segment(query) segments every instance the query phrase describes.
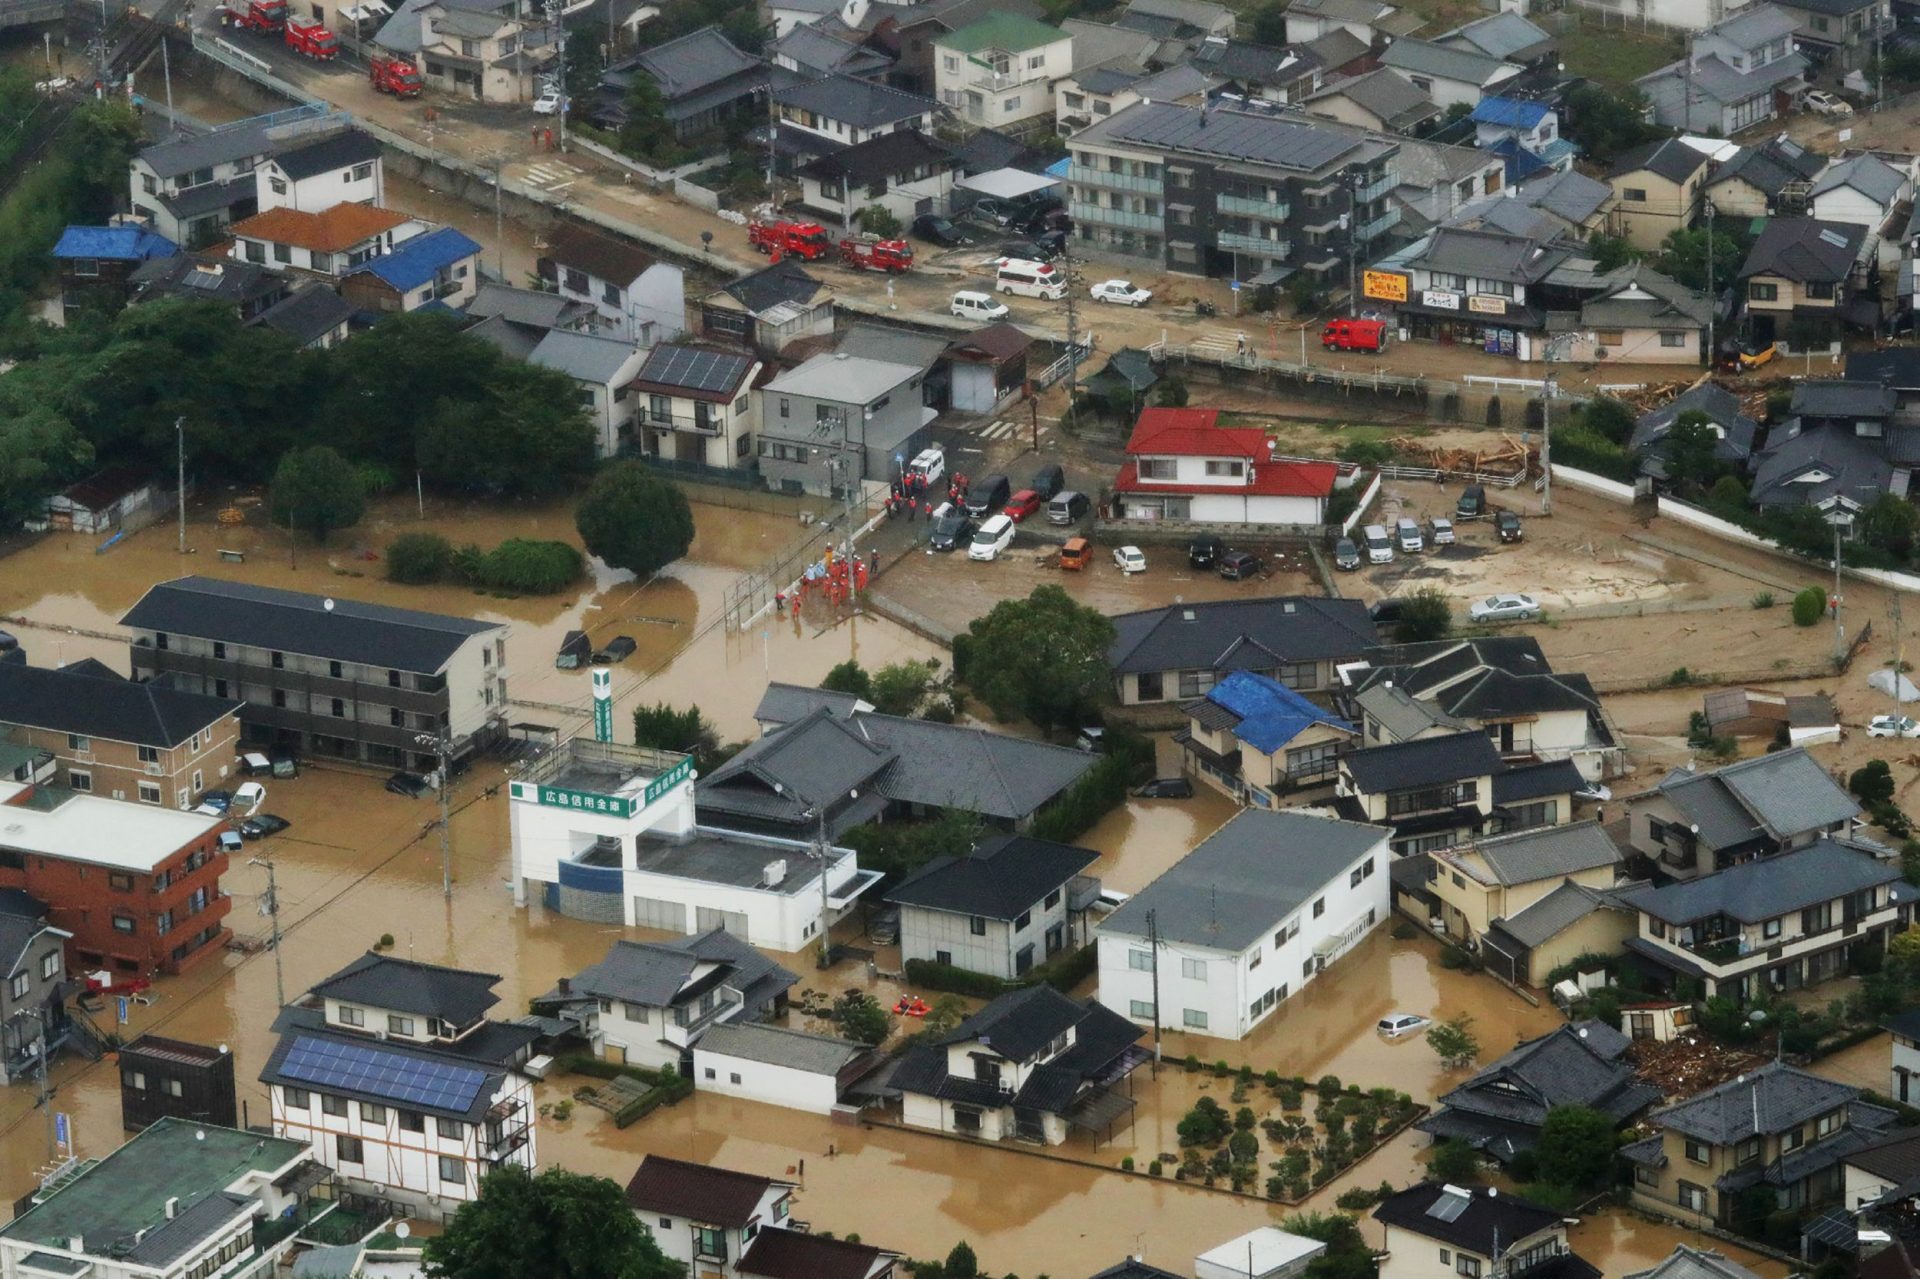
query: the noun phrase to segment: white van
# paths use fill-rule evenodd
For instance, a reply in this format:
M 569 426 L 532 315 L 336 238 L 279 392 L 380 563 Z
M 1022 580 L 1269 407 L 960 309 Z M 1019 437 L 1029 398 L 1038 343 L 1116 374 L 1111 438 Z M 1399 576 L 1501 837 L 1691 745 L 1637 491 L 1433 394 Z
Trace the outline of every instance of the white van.
M 1010 545 L 1014 535 L 1015 523 L 1008 515 L 1000 513 L 985 521 L 975 532 L 967 553 L 970 560 L 989 561 L 996 559 L 999 553 Z
M 1362 536 L 1369 563 L 1376 564 L 1391 563 L 1394 557 L 1393 547 L 1384 526 L 1370 525 L 1363 529 Z
M 923 477 L 930 487 L 944 476 L 944 451 L 938 447 L 929 447 L 917 454 L 909 464 L 905 473 L 911 477 Z
M 998 292 L 1054 300 L 1064 298 L 1067 287 L 1064 274 L 1049 264 L 1016 258 L 1000 258 L 997 263 L 996 285 Z
M 974 291 L 958 291 L 951 296 L 950 313 L 958 318 L 989 322 L 1005 319 L 1010 313 L 1009 308 L 986 293 Z
M 1399 550 L 1404 553 L 1417 554 L 1423 550 L 1423 537 L 1419 524 L 1413 519 L 1401 516 L 1396 523 L 1396 538 Z

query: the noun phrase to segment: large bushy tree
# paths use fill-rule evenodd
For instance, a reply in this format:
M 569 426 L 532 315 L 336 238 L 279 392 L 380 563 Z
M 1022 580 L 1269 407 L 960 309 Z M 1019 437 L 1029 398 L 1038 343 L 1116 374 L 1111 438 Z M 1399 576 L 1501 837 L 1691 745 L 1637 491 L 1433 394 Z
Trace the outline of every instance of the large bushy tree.
M 1002 721 L 1023 716 L 1044 729 L 1080 722 L 1092 714 L 1108 697 L 1110 676 L 1106 653 L 1116 637 L 1112 622 L 1097 610 L 1078 604 L 1058 585 L 1037 587 L 1027 599 L 1002 601 L 955 640 L 955 673 Z
M 321 445 L 289 452 L 276 469 L 270 490 L 269 507 L 273 522 L 287 528 L 308 533 L 317 542 L 324 542 L 329 532 L 356 524 L 366 509 L 365 483 L 357 470 L 332 448 Z
M 696 530 L 688 502 L 681 490 L 637 461 L 621 461 L 602 467 L 576 508 L 576 525 L 589 552 L 613 567 L 627 569 L 644 579 L 685 554 L 692 542 Z
M 484 1176 L 476 1198 L 462 1205 L 442 1233 L 424 1240 L 423 1269 L 430 1279 L 684 1279 L 684 1266 L 667 1258 L 627 1203 L 623 1189 L 611 1180 L 548 1166 L 536 1175 L 517 1165 L 505 1163 Z

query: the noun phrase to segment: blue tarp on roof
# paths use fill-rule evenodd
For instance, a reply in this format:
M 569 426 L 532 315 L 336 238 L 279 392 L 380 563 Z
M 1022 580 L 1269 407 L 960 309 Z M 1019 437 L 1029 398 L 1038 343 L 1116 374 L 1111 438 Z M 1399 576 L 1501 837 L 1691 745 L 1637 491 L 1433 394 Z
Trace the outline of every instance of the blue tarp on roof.
M 1484 148 L 1487 152 L 1502 157 L 1505 162 L 1505 181 L 1509 187 L 1514 186 L 1549 167 L 1545 161 L 1519 144 L 1515 139 L 1509 137 L 1500 139 Z
M 166 238 L 137 227 L 67 226 L 52 253 L 58 259 L 93 259 L 135 261 L 172 257 L 178 254 L 178 247 Z
M 1072 157 L 1064 157 L 1045 168 L 1043 172 L 1048 176 L 1063 180 L 1067 178 Z
M 431 282 L 439 270 L 463 259 L 481 254 L 481 245 L 455 228 L 446 227 L 402 242 L 393 252 L 372 258 L 353 273 L 369 272 L 401 292 L 410 291 Z
M 1273 754 L 1311 725 L 1320 723 L 1351 732 L 1353 727 L 1272 678 L 1245 671 L 1235 671 L 1215 685 L 1207 694 L 1209 700 L 1242 718 L 1232 731 L 1237 738 L 1265 754 Z
M 1476 105 L 1470 116 L 1473 122 L 1526 130 L 1535 128 L 1551 108 L 1541 103 L 1492 96 L 1484 98 Z

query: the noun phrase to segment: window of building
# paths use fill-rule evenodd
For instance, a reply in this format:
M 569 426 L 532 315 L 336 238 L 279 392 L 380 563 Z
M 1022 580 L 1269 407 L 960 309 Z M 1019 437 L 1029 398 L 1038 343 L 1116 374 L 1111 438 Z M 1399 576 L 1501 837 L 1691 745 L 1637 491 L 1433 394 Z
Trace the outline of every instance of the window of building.
M 1450 1249 L 1446 1248 L 1439 1248 L 1439 1261 L 1442 1266 L 1451 1266 L 1452 1262 L 1452 1254 Z
M 1765 301 L 1770 302 L 1778 300 L 1778 288 L 1776 284 L 1757 281 L 1749 281 L 1749 299 L 1755 301 Z
M 1707 1190 L 1702 1186 L 1682 1181 L 1676 1184 L 1677 1199 L 1681 1207 L 1693 1212 L 1704 1213 L 1708 1210 Z
M 1154 1017 L 1154 1006 L 1150 1001 L 1130 1000 L 1130 1017 L 1134 1019 L 1152 1021 Z
M 359 1164 L 364 1162 L 364 1148 L 360 1138 L 343 1134 L 336 1134 L 336 1153 L 339 1162 Z
M 1203 1011 L 1188 1009 L 1183 1009 L 1183 1024 L 1186 1028 L 1204 1030 L 1208 1028 L 1208 1015 Z
M 1245 473 L 1245 463 L 1238 460 L 1210 460 L 1205 462 L 1205 474 L 1210 477 L 1222 477 L 1243 478 Z
M 336 718 L 345 718 L 345 713 L 344 700 L 336 697 L 330 699 L 330 707 L 332 716 Z
M 1734 1159 L 1736 1166 L 1748 1163 L 1760 1158 L 1762 1151 L 1762 1143 L 1760 1137 L 1756 1136 L 1740 1142 L 1735 1146 Z
M 436 1118 L 436 1130 L 439 1137 L 448 1140 L 463 1140 L 465 1136 L 466 1126 L 462 1121 L 444 1118 Z
M 389 1014 L 387 1019 L 389 1033 L 410 1038 L 415 1035 L 415 1019 L 411 1017 Z
M 335 1095 L 322 1093 L 320 1097 L 322 1113 L 328 1116 L 344 1118 L 347 1114 L 347 1105 L 345 1099 Z
M 62 957 L 59 951 L 50 951 L 42 957 L 40 972 L 41 980 L 50 980 L 58 975 L 61 969 Z
M 1177 477 L 1176 463 L 1173 459 L 1161 458 L 1142 458 L 1135 463 L 1138 477 L 1144 480 L 1172 481 Z
M 629 1002 L 622 1002 L 622 1010 L 624 1019 L 630 1022 L 638 1024 L 647 1024 L 650 1019 L 650 1011 L 645 1005 Z
M 29 992 L 31 985 L 31 973 L 23 971 L 13 975 L 9 982 L 9 992 L 12 999 L 17 1000 L 23 999 Z
M 140 763 L 159 763 L 159 749 L 154 747 L 142 745 L 137 747 L 137 756 Z
M 371 179 L 374 167 L 372 162 L 366 162 L 354 166 L 349 172 L 348 181 L 357 183 Z
M 717 1070 L 713 1067 L 706 1067 L 704 1070 L 704 1078 L 711 1080 L 717 1080 Z
M 1835 1110 L 1819 1117 L 1815 1122 L 1815 1132 L 1816 1138 L 1824 1138 L 1837 1131 L 1841 1127 L 1845 1112 L 1841 1110 Z
M 131 935 L 135 933 L 137 928 L 136 921 L 130 916 L 115 914 L 110 921 L 113 931 L 123 934 Z
M 360 1116 L 363 1122 L 384 1125 L 387 1117 L 386 1107 L 379 1104 L 362 1102 L 360 1106 Z
M 736 1072 L 729 1072 L 730 1083 L 734 1085 L 742 1085 L 742 1077 L 740 1073 Z
M 338 1019 L 341 1024 L 353 1027 L 364 1027 L 364 1010 L 356 1006 L 341 1004 L 338 1008 Z
M 277 708 L 285 708 L 288 704 L 286 690 L 278 689 L 273 689 L 271 695 L 272 705 Z
M 1129 968 L 1136 971 L 1149 971 L 1154 967 L 1151 953 L 1146 950 L 1130 948 L 1128 952 Z
M 1202 696 L 1213 687 L 1215 680 L 1214 672 L 1210 670 L 1186 670 L 1179 672 L 1179 695 L 1183 698 L 1192 698 Z
M 1645 189 L 1633 188 L 1625 188 L 1622 192 L 1622 199 L 1627 202 L 1643 203 L 1647 202 L 1647 194 Z
M 1324 897 L 1315 900 L 1312 909 L 1312 916 L 1317 919 L 1324 914 L 1326 902 Z
M 285 669 L 285 660 L 284 653 L 279 651 L 272 651 L 270 654 L 270 664 L 273 669 Z
M 1804 1131 L 1799 1125 L 1782 1132 L 1780 1139 L 1782 1153 L 1786 1153 L 1799 1149 L 1804 1142 Z
M 1780 918 L 1773 918 L 1764 922 L 1762 926 L 1763 938 L 1771 939 L 1781 937 L 1784 921 Z
M 1016 932 L 1026 929 L 1031 924 L 1031 911 L 1023 912 L 1016 918 L 1014 926 Z
M 91 738 L 85 735 L 71 733 L 67 735 L 67 745 L 70 750 L 78 752 L 89 752 L 91 748 Z
M 134 878 L 130 873 L 120 872 L 109 872 L 107 877 L 108 885 L 113 890 L 123 892 L 131 892 L 134 887 Z
M 85 770 L 68 769 L 68 784 L 71 789 L 81 792 L 89 792 L 93 790 L 91 774 Z
M 1694 1138 L 1687 1138 L 1684 1143 L 1685 1155 L 1690 1161 L 1704 1165 L 1710 1163 L 1711 1153 L 1711 1148 L 1704 1142 Z
M 1481 1274 L 1481 1264 L 1480 1259 L 1463 1254 L 1456 1254 L 1455 1267 L 1457 1273 L 1467 1279 L 1478 1279 Z
M 1207 964 L 1204 960 L 1184 958 L 1181 961 L 1181 974 L 1183 978 L 1204 983 L 1207 979 Z
M 978 915 L 969 917 L 969 926 L 970 934 L 976 936 L 984 936 L 986 932 L 986 919 Z
M 310 1109 L 310 1095 L 307 1090 L 293 1087 L 285 1087 L 282 1093 L 284 1105 L 288 1108 L 304 1111 Z
M 1043 909 L 1050 910 L 1058 906 L 1062 895 L 1060 889 L 1055 889 L 1046 896 L 1043 903 Z
M 949 72 L 957 72 L 959 69 L 959 61 L 957 56 L 949 55 L 943 55 L 942 61 L 943 65 L 943 69 Z
M 1834 283 L 1813 281 L 1805 283 L 1804 290 L 1809 299 L 1832 300 L 1835 296 L 1836 289 Z
M 1688 336 L 1685 332 L 1673 331 L 1662 331 L 1660 335 L 1660 343 L 1663 348 L 1681 348 L 1686 345 Z

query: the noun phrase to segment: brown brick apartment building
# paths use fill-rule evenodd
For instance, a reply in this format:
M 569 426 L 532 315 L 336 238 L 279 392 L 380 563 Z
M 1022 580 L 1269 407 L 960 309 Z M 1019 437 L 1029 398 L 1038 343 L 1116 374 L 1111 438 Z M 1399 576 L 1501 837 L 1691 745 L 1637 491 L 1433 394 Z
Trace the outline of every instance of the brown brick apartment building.
M 241 701 L 120 678 L 104 667 L 92 662 L 59 669 L 0 663 L 0 731 L 17 744 L 52 752 L 59 765 L 58 780 L 75 791 L 179 809 L 192 808 L 203 789 L 218 786 L 232 772 L 240 733 Z
M 113 800 L 57 787 L 0 782 L 0 889 L 20 888 L 46 904 L 51 924 L 68 932 L 68 963 L 75 970 L 107 969 L 127 975 L 171 974 L 221 951 L 231 934 L 222 922 L 232 906 L 218 883 L 230 860 L 217 843 L 228 822 L 222 817 Z

